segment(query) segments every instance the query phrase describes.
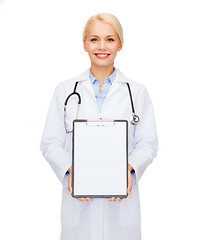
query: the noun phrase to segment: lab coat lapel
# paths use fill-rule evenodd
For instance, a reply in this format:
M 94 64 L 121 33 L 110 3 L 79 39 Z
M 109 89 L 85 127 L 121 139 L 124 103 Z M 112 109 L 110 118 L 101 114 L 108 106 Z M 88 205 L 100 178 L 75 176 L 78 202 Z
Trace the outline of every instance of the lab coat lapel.
M 95 94 L 90 80 L 88 76 L 88 78 L 85 82 L 84 80 L 84 84 L 83 82 L 84 86 L 87 90 L 93 97 L 95 100 Z
M 120 86 L 119 82 L 115 80 L 118 80 L 116 79 L 115 79 L 112 84 L 107 94 L 106 99 L 106 100 L 111 96 L 118 90 L 119 90 Z
M 89 70 L 91 69 L 87 69 L 87 70 L 80 75 L 79 75 L 77 79 L 79 82 L 83 82 L 83 84 L 87 91 L 91 94 L 94 99 L 95 99 L 95 95 L 94 92 L 89 76 Z
M 106 97 L 106 100 L 111 96 L 117 91 L 120 89 L 121 82 L 129 82 L 129 81 L 116 67 L 116 77 L 114 81 L 113 82 L 112 86 L 110 88 Z

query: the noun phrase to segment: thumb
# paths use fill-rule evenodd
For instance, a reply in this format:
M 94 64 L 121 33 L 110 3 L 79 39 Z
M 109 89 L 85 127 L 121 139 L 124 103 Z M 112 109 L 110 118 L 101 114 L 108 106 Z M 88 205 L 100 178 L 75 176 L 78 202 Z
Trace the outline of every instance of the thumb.
M 72 177 L 71 172 L 68 179 L 68 190 L 71 195 L 72 193 Z
M 128 195 L 130 195 L 132 188 L 132 177 L 130 172 L 128 175 L 128 186 L 127 191 Z

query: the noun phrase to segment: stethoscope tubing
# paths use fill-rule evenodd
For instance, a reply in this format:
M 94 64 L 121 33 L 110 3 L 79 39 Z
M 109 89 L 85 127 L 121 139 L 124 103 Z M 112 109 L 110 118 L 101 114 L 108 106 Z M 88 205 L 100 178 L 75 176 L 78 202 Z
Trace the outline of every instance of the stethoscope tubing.
M 66 125 L 66 109 L 68 101 L 69 100 L 71 96 L 76 95 L 78 96 L 78 106 L 76 119 L 78 116 L 78 110 L 80 106 L 81 102 L 81 97 L 79 93 L 77 92 L 76 91 L 76 87 L 77 89 L 78 82 L 76 82 L 74 87 L 74 91 L 70 94 L 68 96 L 65 101 L 64 106 L 64 122 L 66 133 L 69 133 L 73 131 L 72 129 L 72 131 L 68 131 Z M 132 111 L 132 115 L 130 119 L 130 123 L 134 125 L 138 124 L 140 120 L 138 116 L 135 113 L 134 105 L 133 103 L 133 99 L 129 83 L 126 83 L 127 85 L 130 99 Z
M 129 95 L 132 109 L 132 114 L 136 115 L 135 114 L 135 111 L 133 101 L 132 95 L 129 83 L 126 83 L 129 91 Z

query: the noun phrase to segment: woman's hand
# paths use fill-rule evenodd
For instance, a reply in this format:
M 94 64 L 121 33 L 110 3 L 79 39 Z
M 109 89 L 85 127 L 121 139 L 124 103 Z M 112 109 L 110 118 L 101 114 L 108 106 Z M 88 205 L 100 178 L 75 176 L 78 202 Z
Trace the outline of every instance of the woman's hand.
M 133 169 L 131 165 L 129 163 L 128 165 L 128 186 L 127 191 L 128 195 L 130 195 L 132 188 L 132 181 L 133 183 L 131 172 Z M 114 201 L 120 201 L 124 198 L 119 198 L 113 197 L 108 199 L 109 202 Z
M 68 190 L 71 196 L 72 193 L 72 165 L 68 170 L 69 174 L 68 183 Z M 81 201 L 91 201 L 94 199 L 90 198 L 75 198 Z

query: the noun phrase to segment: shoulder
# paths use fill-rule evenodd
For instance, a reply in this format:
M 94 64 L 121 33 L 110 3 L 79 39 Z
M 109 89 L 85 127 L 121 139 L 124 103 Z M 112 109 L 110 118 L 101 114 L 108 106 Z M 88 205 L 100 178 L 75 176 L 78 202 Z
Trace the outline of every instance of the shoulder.
M 88 79 L 89 77 L 89 69 L 86 70 L 80 74 L 74 77 L 63 81 L 59 83 L 57 87 L 64 88 L 69 88 L 71 86 L 75 86 L 73 85 L 77 82 L 81 82 Z
M 89 69 L 86 70 L 80 74 L 72 78 L 70 78 L 66 80 L 64 80 L 57 84 L 56 88 L 55 89 L 55 93 L 59 95 L 65 94 L 63 95 L 70 94 L 72 92 L 73 92 L 75 84 L 77 83 L 75 82 L 79 82 L 79 83 L 85 80 L 89 79 Z
M 137 94 L 141 93 L 139 94 L 143 93 L 147 93 L 146 87 L 142 84 L 134 80 L 129 78 L 123 73 L 118 69 L 117 70 L 117 79 L 119 82 L 128 83 L 130 86 L 132 92 L 137 95 Z

